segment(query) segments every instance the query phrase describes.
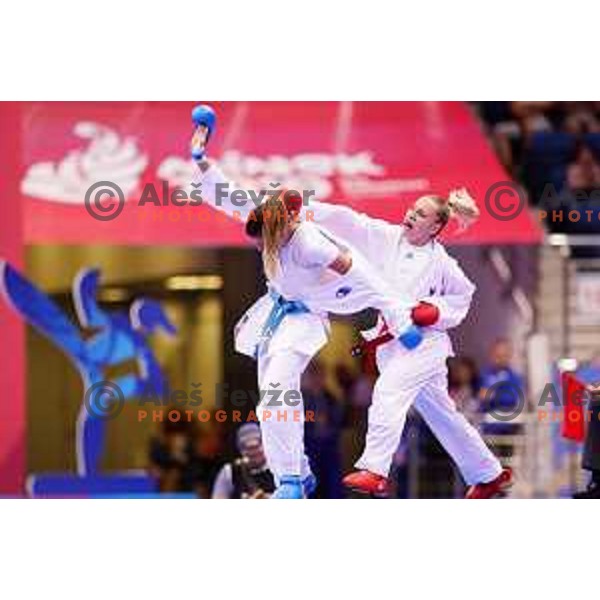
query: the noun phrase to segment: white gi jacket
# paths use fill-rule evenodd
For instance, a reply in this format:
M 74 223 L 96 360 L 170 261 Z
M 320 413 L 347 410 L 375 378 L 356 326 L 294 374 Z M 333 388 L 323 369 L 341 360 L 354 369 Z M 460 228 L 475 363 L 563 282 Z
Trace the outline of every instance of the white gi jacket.
M 305 209 L 313 212 L 314 222 L 353 245 L 396 291 L 400 291 L 416 305 L 420 301 L 425 301 L 437 306 L 440 312 L 439 321 L 433 326 L 424 329 L 424 342 L 415 350 L 416 355 L 425 350 L 434 351 L 436 355 L 453 356 L 453 349 L 446 330 L 458 326 L 467 315 L 476 286 L 466 276 L 455 259 L 449 256 L 444 247 L 438 241 L 432 241 L 429 247 L 430 257 L 407 277 L 407 262 L 414 260 L 414 256 L 420 249 L 406 243 L 404 227 L 375 219 L 344 206 L 317 202 L 313 202 Z M 364 337 L 371 337 L 374 332 L 366 332 Z

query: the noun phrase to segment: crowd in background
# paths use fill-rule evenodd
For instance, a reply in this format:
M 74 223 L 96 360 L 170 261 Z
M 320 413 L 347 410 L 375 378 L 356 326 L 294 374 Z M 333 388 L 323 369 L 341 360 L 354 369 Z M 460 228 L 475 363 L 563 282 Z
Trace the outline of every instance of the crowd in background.
M 531 204 L 542 209 L 555 210 L 554 217 L 545 219 L 544 223 L 551 232 L 570 233 L 598 233 L 600 229 L 600 102 L 516 101 L 475 102 L 499 158 L 511 176 L 522 183 L 528 191 Z M 585 211 L 591 211 L 590 216 L 575 221 L 568 218 L 568 212 L 575 208 Z
M 230 442 L 228 432 L 213 423 L 201 424 L 182 421 L 176 422 L 164 421 L 158 434 L 152 441 L 149 454 L 152 474 L 157 478 L 161 492 L 193 495 L 200 498 L 267 498 L 274 489 L 274 483 L 266 464 L 258 425 L 251 422 L 237 427 Z M 341 363 L 334 369 L 333 384 L 328 383 L 323 365 L 315 360 L 303 376 L 302 389 L 306 411 L 314 411 L 314 421 L 305 423 L 305 444 L 310 463 L 318 483 L 314 496 L 320 498 L 342 498 L 347 495 L 340 481 L 362 449 L 375 374 L 370 368 L 356 372 Z M 515 402 L 515 395 L 502 393 L 502 384 L 524 386 L 523 378 L 512 365 L 512 347 L 506 339 L 498 339 L 491 346 L 487 362 L 479 367 L 472 358 L 461 356 L 450 359 L 448 365 L 449 393 L 465 416 L 485 435 L 513 432 L 499 429 L 507 425 L 486 417 L 490 410 L 510 410 Z M 395 456 L 392 477 L 395 497 L 463 495 L 462 484 L 449 458 L 416 412 L 411 408 L 402 441 Z M 420 470 L 428 475 L 421 478 L 418 492 L 411 488 L 419 478 Z M 228 448 L 235 448 L 235 455 L 226 457 Z
M 150 472 L 157 480 L 159 491 L 166 494 L 189 494 L 201 498 L 210 498 L 214 482 L 222 462 L 220 458 L 223 444 L 223 432 L 213 426 L 202 427 L 193 421 L 188 421 L 180 417 L 176 423 L 169 419 L 162 421 L 157 436 L 151 440 L 149 451 Z M 171 408 L 169 413 L 179 409 Z

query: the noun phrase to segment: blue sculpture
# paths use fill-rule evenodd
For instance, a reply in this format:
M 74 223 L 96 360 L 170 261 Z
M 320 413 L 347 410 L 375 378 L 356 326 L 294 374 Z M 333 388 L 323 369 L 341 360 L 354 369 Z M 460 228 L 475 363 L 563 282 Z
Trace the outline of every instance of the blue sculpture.
M 160 329 L 172 336 L 177 332 L 158 302 L 146 298 L 134 300 L 128 313 L 104 311 L 98 304 L 97 299 L 100 271 L 96 269 L 83 269 L 73 281 L 72 294 L 80 327 L 74 324 L 59 306 L 6 262 L 0 262 L 0 286 L 9 301 L 28 323 L 62 349 L 79 370 L 83 381 L 85 394 L 77 424 L 77 461 L 78 481 L 70 479 L 66 485 L 69 492 L 76 488 L 81 493 L 116 489 L 127 492 L 129 479 L 111 477 L 113 485 L 99 473 L 104 444 L 106 420 L 115 417 L 126 399 L 150 393 L 161 398 L 167 392 L 167 382 L 146 338 Z M 120 377 L 114 381 L 107 381 L 105 370 L 130 360 L 136 361 L 138 372 Z M 60 488 L 66 478 L 60 476 L 44 480 L 43 488 Z M 151 491 L 141 480 L 137 482 L 146 491 Z M 83 337 L 84 330 L 91 331 L 91 335 Z M 68 490 L 52 489 L 57 493 Z

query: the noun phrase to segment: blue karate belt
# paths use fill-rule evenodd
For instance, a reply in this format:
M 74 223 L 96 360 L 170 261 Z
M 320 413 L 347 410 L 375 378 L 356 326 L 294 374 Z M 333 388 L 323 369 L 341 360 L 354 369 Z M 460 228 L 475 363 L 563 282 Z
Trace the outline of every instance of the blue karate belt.
M 256 349 L 255 356 L 266 349 L 268 343 L 287 314 L 301 314 L 310 312 L 309 308 L 301 301 L 287 300 L 281 294 L 271 291 L 270 294 L 274 304 L 263 326 L 259 342 Z

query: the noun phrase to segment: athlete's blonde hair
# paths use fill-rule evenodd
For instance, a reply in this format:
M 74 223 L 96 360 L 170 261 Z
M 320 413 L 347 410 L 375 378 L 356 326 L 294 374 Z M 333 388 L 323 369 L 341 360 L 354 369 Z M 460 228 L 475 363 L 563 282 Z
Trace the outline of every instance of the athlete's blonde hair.
M 438 217 L 442 224 L 441 230 L 451 219 L 455 219 L 462 230 L 466 229 L 478 219 L 480 212 L 475 201 L 465 188 L 460 188 L 449 193 L 448 198 L 444 198 L 440 196 L 426 196 L 425 198 L 432 201 L 436 204 Z
M 280 267 L 279 253 L 287 235 L 287 225 L 297 219 L 302 201 L 298 193 L 294 191 L 282 190 L 282 193 L 272 196 L 260 206 L 262 213 L 262 236 L 263 246 L 262 255 L 265 272 L 269 278 L 273 278 Z
M 263 247 L 262 256 L 265 272 L 268 278 L 274 278 L 280 265 L 279 260 L 279 252 L 283 242 L 285 234 L 287 221 L 287 212 L 283 204 L 278 197 L 271 197 L 260 206 L 263 210 L 262 233 Z

